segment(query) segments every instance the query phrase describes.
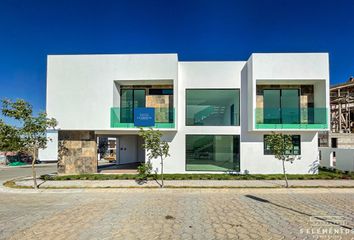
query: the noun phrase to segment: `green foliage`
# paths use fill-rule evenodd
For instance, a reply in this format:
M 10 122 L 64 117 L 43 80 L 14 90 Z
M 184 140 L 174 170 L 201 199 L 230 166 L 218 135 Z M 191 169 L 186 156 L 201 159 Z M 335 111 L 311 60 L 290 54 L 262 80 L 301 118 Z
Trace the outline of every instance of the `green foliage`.
M 0 119 L 0 151 L 9 152 L 16 151 L 14 152 L 19 151 L 20 148 L 21 150 L 21 137 L 19 129 L 13 126 L 8 125 L 4 123 L 2 119 Z
M 169 156 L 169 144 L 166 142 L 161 140 L 162 134 L 159 130 L 153 130 L 151 127 L 149 130 L 145 130 L 142 128 L 140 128 L 139 135 L 143 138 L 144 142 L 143 146 L 148 152 L 147 157 L 148 155 L 149 164 L 152 159 L 155 159 L 160 158 L 161 162 L 161 175 L 160 173 L 161 179 L 161 187 L 164 187 L 163 168 L 163 159 Z
M 140 180 L 147 180 L 148 176 L 150 176 L 152 169 L 152 164 L 149 162 L 145 163 L 141 163 L 138 167 L 138 172 L 137 179 Z
M 21 99 L 14 101 L 8 100 L 10 99 L 2 100 L 2 115 L 6 117 L 11 118 L 18 120 L 20 126 L 13 126 L 6 124 L 1 120 L 0 125 L 0 138 L 3 142 L 0 146 L 0 151 L 17 151 L 28 152 L 32 155 L 32 153 L 40 148 L 45 148 L 47 143 L 46 132 L 47 128 L 53 128 L 57 125 L 57 121 L 53 118 L 48 119 L 46 113 L 39 113 L 38 116 L 33 116 L 32 113 L 33 113 L 32 106 L 28 103 Z
M 283 174 L 249 174 L 245 175 L 227 174 L 164 174 L 165 180 L 283 180 Z M 49 175 L 43 175 L 41 178 L 45 180 L 58 180 L 56 181 L 65 180 L 139 180 L 139 176 L 136 174 L 82 174 L 80 175 L 67 175 L 63 176 Z M 318 174 L 289 174 L 288 178 L 292 180 L 319 180 L 352 179 L 354 180 L 354 173 L 347 173 L 335 171 L 324 169 L 320 169 Z M 149 175 L 146 180 L 155 180 L 155 176 Z
M 141 136 L 144 140 L 143 148 L 144 147 L 147 151 L 148 149 L 148 156 L 149 160 L 157 158 L 165 158 L 170 155 L 169 154 L 169 146 L 167 142 L 161 140 L 162 134 L 159 130 L 154 130 L 151 128 L 148 130 L 144 130 L 142 127 L 139 132 L 139 136 Z
M 265 138 L 266 143 L 269 147 L 271 151 L 277 159 L 285 161 L 293 161 L 294 159 L 291 155 L 287 154 L 292 150 L 293 145 L 292 143 L 292 139 L 290 135 L 279 133 L 274 133 L 274 131 L 271 135 L 267 135 Z
M 36 116 L 33 116 L 32 106 L 24 100 L 20 99 L 13 101 L 5 98 L 2 102 L 2 107 L 1 111 L 2 115 L 8 118 L 16 120 L 19 125 L 13 125 L 7 124 L 2 120 L 0 120 L 0 151 L 9 151 L 24 152 L 32 156 L 32 170 L 34 183 L 34 187 L 37 188 L 36 178 L 36 174 L 34 166 L 36 154 L 39 148 L 45 148 L 48 140 L 46 136 L 46 130 L 50 128 L 55 128 L 58 122 L 53 118 L 47 118 L 46 113 L 40 113 Z
M 286 134 L 278 133 L 273 132 L 271 135 L 267 135 L 265 139 L 266 144 L 268 145 L 272 153 L 274 154 L 275 158 L 276 158 L 282 161 L 283 171 L 285 182 L 285 187 L 289 187 L 285 166 L 285 162 L 289 162 L 293 163 L 295 159 L 295 157 L 289 154 L 293 148 L 291 136 Z

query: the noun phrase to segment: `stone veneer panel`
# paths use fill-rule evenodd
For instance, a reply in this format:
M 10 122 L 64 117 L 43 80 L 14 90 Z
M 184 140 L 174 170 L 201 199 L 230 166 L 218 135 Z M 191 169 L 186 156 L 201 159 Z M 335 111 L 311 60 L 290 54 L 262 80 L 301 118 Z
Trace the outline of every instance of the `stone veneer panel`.
M 93 131 L 59 131 L 59 140 L 62 144 L 64 149 L 64 154 L 58 162 L 58 174 L 70 174 L 93 173 L 97 173 L 97 150 L 96 139 L 95 135 Z

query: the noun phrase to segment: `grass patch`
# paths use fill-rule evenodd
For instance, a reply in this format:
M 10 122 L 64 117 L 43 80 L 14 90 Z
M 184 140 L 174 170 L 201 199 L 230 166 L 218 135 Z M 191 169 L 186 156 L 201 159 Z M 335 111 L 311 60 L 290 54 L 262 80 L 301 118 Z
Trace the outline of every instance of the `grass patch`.
M 13 180 L 9 180 L 11 181 L 6 181 L 4 184 L 3 182 L 3 186 L 10 188 L 14 188 L 25 189 L 34 189 L 33 186 L 22 186 L 16 185 L 15 181 Z
M 284 178 L 283 174 L 247 174 L 243 175 L 235 174 L 164 174 L 164 179 L 167 180 L 283 180 Z M 61 176 L 47 175 L 43 175 L 40 177 L 44 180 L 52 180 L 56 181 L 71 180 L 137 180 L 139 179 L 137 174 L 81 174 L 79 175 L 67 175 Z M 342 172 L 337 170 L 333 170 L 321 168 L 319 171 L 319 174 L 311 175 L 313 174 L 287 174 L 289 180 L 327 180 L 350 179 L 354 179 L 354 173 Z M 146 180 L 154 180 L 156 179 L 156 175 L 150 175 Z M 159 174 L 157 176 L 159 179 Z

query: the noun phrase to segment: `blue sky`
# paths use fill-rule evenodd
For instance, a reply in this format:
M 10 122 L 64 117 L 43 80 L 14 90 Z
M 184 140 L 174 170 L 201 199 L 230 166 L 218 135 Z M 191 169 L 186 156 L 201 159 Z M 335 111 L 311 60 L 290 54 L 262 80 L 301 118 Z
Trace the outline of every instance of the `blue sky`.
M 346 81 L 350 75 L 354 75 L 354 0 L 317 1 L 287 0 L 242 1 L 204 0 L 144 0 L 109 1 L 105 0 L 0 0 L 0 98 L 23 98 L 30 101 L 36 111 L 45 109 L 46 54 L 114 53 L 178 53 L 180 60 L 190 61 L 197 60 L 246 60 L 252 52 L 330 52 L 330 71 L 332 84 Z

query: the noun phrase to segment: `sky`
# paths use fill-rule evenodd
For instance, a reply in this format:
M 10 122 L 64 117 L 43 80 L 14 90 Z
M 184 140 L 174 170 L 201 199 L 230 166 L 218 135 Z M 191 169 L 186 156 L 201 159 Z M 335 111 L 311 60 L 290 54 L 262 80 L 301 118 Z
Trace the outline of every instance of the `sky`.
M 334 84 L 346 81 L 354 72 L 354 0 L 305 0 L 247 0 L 237 1 L 217 0 L 94 0 L 0 0 L 0 98 L 22 98 L 30 102 L 36 111 L 45 110 L 46 88 L 46 55 L 51 54 L 62 54 L 157 53 L 178 53 L 180 61 L 216 61 L 221 60 L 228 61 L 247 60 L 252 53 L 258 52 L 328 52 L 330 59 L 330 82 Z

